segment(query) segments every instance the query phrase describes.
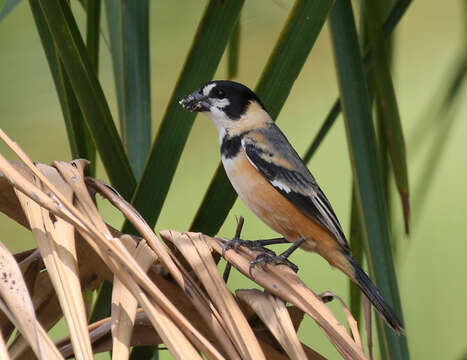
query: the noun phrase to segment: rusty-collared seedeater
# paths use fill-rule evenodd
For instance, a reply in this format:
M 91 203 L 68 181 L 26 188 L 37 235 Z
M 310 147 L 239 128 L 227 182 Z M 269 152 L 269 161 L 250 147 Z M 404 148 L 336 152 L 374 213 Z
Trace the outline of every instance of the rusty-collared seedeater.
M 261 263 L 288 263 L 287 258 L 297 247 L 317 253 L 323 257 L 333 266 L 341 270 L 357 284 L 390 326 L 398 333 L 405 332 L 402 323 L 375 286 L 353 257 L 342 228 L 328 200 L 318 185 L 315 179 L 280 129 L 276 125 L 255 93 L 242 84 L 230 81 L 212 81 L 182 99 L 180 103 L 186 110 L 205 113 L 214 123 L 219 133 L 222 163 L 233 187 L 244 202 L 259 218 L 294 245 L 278 257 L 264 252 L 261 256 Z M 243 240 L 242 245 L 248 243 Z

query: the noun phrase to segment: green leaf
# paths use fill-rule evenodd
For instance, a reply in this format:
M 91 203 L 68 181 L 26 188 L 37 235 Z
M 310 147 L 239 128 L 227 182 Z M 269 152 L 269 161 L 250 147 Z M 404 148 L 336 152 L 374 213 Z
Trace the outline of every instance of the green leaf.
M 20 0 L 0 0 L 0 21 L 1 21 L 13 11 L 15 7 L 19 4 Z
M 130 360 L 138 360 L 143 359 L 154 360 L 158 358 L 158 354 L 157 347 L 153 346 L 139 346 L 137 347 L 133 347 L 130 358 Z
M 87 8 L 86 37 L 86 45 L 92 66 L 96 74 L 98 74 L 99 64 L 99 50 L 100 28 L 101 6 L 101 0 L 87 0 L 86 4 Z M 95 146 L 92 140 L 92 137 L 87 126 L 84 126 L 82 138 L 86 141 L 88 151 L 85 157 L 87 159 L 91 162 L 87 170 L 88 176 L 94 177 L 96 172 L 97 158 Z
M 373 124 L 368 92 L 366 86 L 353 13 L 350 0 L 336 2 L 331 14 L 330 19 L 332 39 L 342 104 L 346 126 L 350 154 L 355 182 L 356 194 L 364 236 L 364 242 L 370 273 L 385 299 L 392 305 L 396 313 L 402 317 L 401 307 L 390 242 L 390 233 L 384 191 L 382 184 L 381 173 Z M 397 336 L 378 316 L 377 321 L 381 355 L 383 359 L 409 359 L 407 340 L 405 336 Z
M 98 74 L 99 45 L 100 33 L 100 27 L 101 5 L 101 0 L 87 0 L 86 3 L 87 20 L 86 25 L 86 46 L 88 50 L 89 57 L 93 68 L 96 74 Z
M 106 0 L 107 20 L 110 37 L 110 41 L 120 120 L 120 126 L 124 144 L 134 173 L 137 179 L 141 177 L 151 144 L 151 105 L 150 82 L 149 37 L 149 0 L 143 0 L 136 1 L 126 0 L 118 1 Z
M 31 8 L 52 75 L 60 102 L 66 126 L 71 152 L 73 158 L 85 158 L 91 161 L 91 165 L 87 171 L 90 176 L 94 175 L 96 153 L 94 144 L 91 137 L 90 132 L 85 122 L 80 108 L 68 76 L 61 61 L 56 47 L 53 40 L 42 11 L 37 1 L 30 1 Z
M 178 102 L 182 97 L 211 79 L 214 75 L 245 0 L 220 1 L 216 0 L 210 0 L 204 13 L 195 35 L 193 43 L 181 74 L 172 95 L 161 125 L 153 145 L 142 176 L 132 200 L 133 204 L 151 226 L 155 224 L 160 213 L 184 146 L 194 121 L 196 114 L 188 112 L 182 109 Z M 130 231 L 131 227 L 127 222 L 124 227 L 124 232 Z
M 314 154 L 317 149 L 328 133 L 341 111 L 340 100 L 341 99 L 337 98 L 325 119 L 320 129 L 306 152 L 304 158 L 308 162 Z M 399 0 L 394 6 L 383 25 L 383 33 L 387 39 L 391 34 L 404 14 L 411 2 L 411 0 Z M 369 51 L 365 53 L 364 62 L 365 72 L 370 69 L 372 57 Z
M 375 92 L 375 99 L 377 103 L 378 114 L 385 132 L 387 148 L 390 156 L 395 179 L 399 192 L 401 198 L 405 223 L 406 233 L 409 233 L 409 187 L 405 145 L 404 137 L 399 112 L 391 75 L 390 71 L 389 58 L 381 27 L 382 22 L 381 19 L 383 12 L 383 2 L 370 1 L 365 1 L 366 14 L 364 16 L 368 26 L 368 37 L 370 46 L 373 56 L 373 67 L 371 77 Z
M 241 25 L 240 21 L 240 17 L 239 17 L 230 38 L 228 47 L 228 51 L 227 78 L 232 79 L 237 76 L 238 70 L 239 57 L 240 37 Z
M 361 225 L 360 213 L 358 207 L 355 191 L 355 184 L 352 188 L 351 219 L 349 240 L 354 258 L 363 267 L 364 250 L 363 247 L 363 238 L 364 234 Z M 360 289 L 353 281 L 349 281 L 350 297 L 350 309 L 355 319 L 361 324 L 359 321 L 361 313 L 361 295 L 362 293 Z
M 84 43 L 70 9 L 67 0 L 30 0 L 39 4 L 42 10 L 51 34 L 77 99 L 86 123 L 90 130 L 111 183 L 125 198 L 129 198 L 134 190 L 136 183 L 122 144 L 116 129 L 107 103 L 86 49 Z
M 234 203 L 237 198 L 237 194 L 232 187 L 223 167 L 222 163 L 220 163 L 217 168 L 201 204 L 190 227 L 190 231 L 199 231 L 212 236 L 216 235 L 223 223 Z
M 118 1 L 106 0 L 105 2 L 107 23 L 108 27 L 110 47 L 111 49 L 113 70 L 119 116 L 120 120 L 124 111 L 123 106 L 123 78 L 121 75 L 121 69 L 123 68 L 122 59 L 122 50 L 121 37 L 117 25 L 109 25 L 112 24 L 117 24 L 120 20 Z
M 256 93 L 273 119 L 276 119 L 291 90 L 294 83 L 318 35 L 324 24 L 333 2 L 329 0 L 297 0 L 264 70 L 256 88 Z M 192 231 L 201 231 L 208 234 L 214 235 L 220 228 L 234 203 L 237 196 L 234 191 L 221 165 L 219 165 L 212 181 L 200 206 L 191 226 Z
M 105 279 L 100 286 L 97 292 L 97 297 L 92 309 L 89 319 L 90 324 L 97 321 L 107 317 L 111 315 L 111 303 L 113 284 Z

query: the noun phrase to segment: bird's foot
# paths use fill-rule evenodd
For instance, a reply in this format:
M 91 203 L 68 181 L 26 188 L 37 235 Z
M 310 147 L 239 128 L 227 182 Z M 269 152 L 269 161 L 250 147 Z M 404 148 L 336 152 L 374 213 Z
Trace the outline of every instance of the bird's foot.
M 258 251 L 262 253 L 263 254 L 268 254 L 274 256 L 275 256 L 275 252 L 269 249 L 268 249 L 262 245 L 261 241 L 257 241 L 243 240 L 237 237 L 232 238 L 231 240 L 225 239 L 224 238 L 225 242 L 222 247 L 222 256 L 224 256 L 225 252 L 230 249 L 232 249 L 237 250 L 239 246 L 243 246 L 254 251 Z
M 282 253 L 278 255 L 272 255 L 264 253 L 257 256 L 255 260 L 250 261 L 250 267 L 249 272 L 251 276 L 251 270 L 258 264 L 264 269 L 265 265 L 268 264 L 277 265 L 282 264 L 286 265 L 290 268 L 295 272 L 298 272 L 298 267 L 294 264 L 288 260 L 288 257 L 298 248 L 305 242 L 305 238 L 300 238 L 291 245 L 287 250 Z
M 250 261 L 250 270 L 249 268 L 250 275 L 253 268 L 257 265 L 261 266 L 261 268 L 265 268 L 266 264 L 277 265 L 282 264 L 287 266 L 293 270 L 294 272 L 298 272 L 298 267 L 287 259 L 287 254 L 274 255 L 263 253 L 259 255 L 254 260 Z

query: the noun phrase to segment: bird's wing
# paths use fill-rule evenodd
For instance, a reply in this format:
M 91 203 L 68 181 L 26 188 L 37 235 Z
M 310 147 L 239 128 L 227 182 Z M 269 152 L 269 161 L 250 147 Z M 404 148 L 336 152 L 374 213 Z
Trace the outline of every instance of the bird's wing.
M 250 163 L 268 180 L 271 185 L 306 215 L 333 235 L 340 245 L 346 249 L 350 249 L 339 222 L 328 200 L 305 165 L 279 128 L 273 122 L 268 128 L 252 131 L 242 137 L 242 146 Z

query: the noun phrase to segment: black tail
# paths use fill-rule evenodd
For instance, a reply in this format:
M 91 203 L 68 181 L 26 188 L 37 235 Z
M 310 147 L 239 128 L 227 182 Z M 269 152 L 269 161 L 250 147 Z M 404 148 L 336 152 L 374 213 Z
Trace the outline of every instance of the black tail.
M 379 291 L 367 275 L 361 268 L 354 259 L 351 259 L 351 263 L 354 269 L 355 273 L 355 280 L 357 284 L 367 297 L 377 310 L 382 316 L 386 322 L 396 333 L 401 334 L 405 334 L 405 330 L 403 325 L 394 311 L 387 303 L 382 296 Z

